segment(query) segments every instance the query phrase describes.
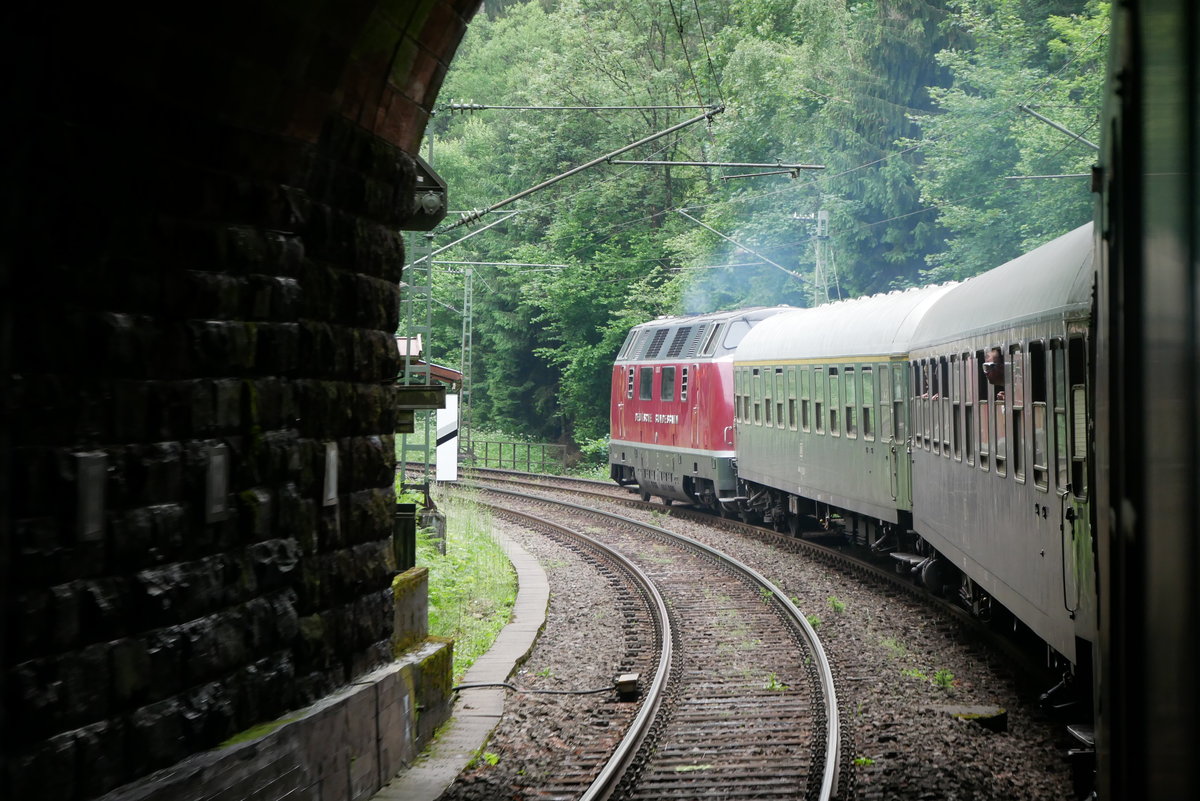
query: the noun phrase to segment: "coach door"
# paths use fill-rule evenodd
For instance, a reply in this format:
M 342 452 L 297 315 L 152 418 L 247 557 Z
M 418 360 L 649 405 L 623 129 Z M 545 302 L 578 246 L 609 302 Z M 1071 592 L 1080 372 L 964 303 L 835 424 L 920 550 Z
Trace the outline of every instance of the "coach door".
M 903 456 L 899 442 L 896 416 L 893 398 L 893 373 L 902 376 L 899 366 L 885 364 L 878 367 L 878 418 L 879 446 L 882 452 L 885 466 L 883 475 L 888 495 L 893 501 L 898 501 L 900 484 L 899 463 Z
M 1091 534 L 1087 503 L 1089 491 L 1087 462 L 1089 449 L 1086 350 L 1086 340 L 1081 336 L 1070 336 L 1064 349 L 1062 341 L 1056 341 L 1052 349 L 1054 364 L 1055 467 L 1056 487 L 1060 502 L 1063 562 L 1064 606 L 1073 614 L 1079 606 L 1081 583 L 1090 581 L 1083 571 L 1089 570 L 1091 551 Z

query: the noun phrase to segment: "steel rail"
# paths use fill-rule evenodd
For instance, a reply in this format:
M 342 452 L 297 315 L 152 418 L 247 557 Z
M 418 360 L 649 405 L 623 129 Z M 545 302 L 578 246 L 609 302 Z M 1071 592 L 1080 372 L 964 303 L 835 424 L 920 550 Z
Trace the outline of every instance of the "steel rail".
M 733 519 L 716 517 L 712 513 L 683 504 L 676 504 L 666 508 L 634 498 L 616 496 L 605 493 L 522 481 L 520 475 L 616 488 L 613 482 L 565 476 L 530 474 L 486 468 L 471 468 L 472 470 L 499 473 L 501 477 L 479 479 L 534 486 L 591 497 L 634 508 L 648 508 L 680 519 L 710 524 L 821 559 L 829 563 L 854 572 L 866 579 L 877 581 L 932 606 L 974 632 L 1007 658 L 1023 675 L 1039 675 L 1039 662 L 1009 638 L 991 630 L 969 611 L 950 599 L 939 597 L 920 587 L 906 574 L 897 573 L 892 565 L 887 569 L 829 546 L 774 531 L 770 529 Z
M 594 781 L 580 797 L 580 801 L 602 801 L 610 797 L 644 741 L 661 707 L 670 675 L 674 636 L 671 627 L 671 620 L 666 602 L 655 584 L 640 568 L 621 553 L 587 535 L 507 507 L 492 505 L 494 509 L 505 515 L 521 518 L 538 526 L 551 529 L 583 542 L 619 564 L 631 575 L 649 600 L 660 627 L 660 654 L 654 677 L 646 693 L 646 698 L 627 731 Z M 479 487 L 489 492 L 521 498 L 529 497 L 513 491 Z
M 840 769 L 840 724 L 836 693 L 831 667 L 815 630 L 786 594 L 759 572 L 733 557 L 694 539 L 658 526 L 615 514 L 572 503 L 510 490 L 506 490 L 467 483 L 467 485 L 489 492 L 528 500 L 534 498 L 539 501 L 586 512 L 654 532 L 670 540 L 680 542 L 740 572 L 758 586 L 770 592 L 784 610 L 788 618 L 802 633 L 811 650 L 820 680 L 826 719 L 826 741 L 825 758 L 818 801 L 830 801 L 837 792 Z M 606 798 L 607 795 L 584 795 L 589 800 Z

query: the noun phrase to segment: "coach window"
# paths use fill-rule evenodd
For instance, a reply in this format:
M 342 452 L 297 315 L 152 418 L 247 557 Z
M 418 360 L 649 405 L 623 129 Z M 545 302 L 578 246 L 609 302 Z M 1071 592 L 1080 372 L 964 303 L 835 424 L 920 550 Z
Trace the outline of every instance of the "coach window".
M 984 374 L 982 365 L 985 359 L 983 351 L 976 351 L 975 358 L 977 369 L 974 382 L 977 388 L 978 406 L 978 453 L 979 461 L 978 465 L 981 470 L 988 470 L 990 463 L 990 439 L 989 416 L 991 404 L 990 399 L 991 388 Z
M 939 389 L 940 393 L 939 405 L 942 430 L 942 456 L 949 458 L 951 454 L 952 444 L 956 438 L 956 434 L 951 415 L 951 373 L 947 357 L 941 357 L 939 361 L 940 375 Z
M 1068 379 L 1070 383 L 1071 417 L 1071 482 L 1072 494 L 1079 499 L 1086 499 L 1088 492 L 1087 477 L 1088 421 L 1086 386 L 1086 344 L 1082 336 L 1071 336 L 1068 343 Z
M 639 400 L 651 400 L 653 387 L 653 367 L 641 367 L 639 370 Z
M 798 391 L 796 369 L 795 367 L 788 367 L 786 375 L 786 383 L 788 403 L 788 427 L 792 430 L 796 430 L 798 426 L 797 405 Z
M 893 421 L 895 440 L 902 443 L 908 436 L 908 427 L 905 413 L 904 388 L 907 380 L 903 370 L 906 363 L 900 362 L 895 365 L 892 371 L 892 385 Z
M 1066 351 L 1063 341 L 1055 339 L 1051 344 L 1051 353 L 1053 377 L 1053 398 L 1054 420 L 1056 489 L 1061 495 L 1066 493 L 1069 483 L 1068 439 L 1067 416 L 1066 410 L 1068 401 L 1067 386 Z
M 1009 405 L 1006 401 L 1004 393 L 1007 386 L 1007 368 L 1004 368 L 1004 376 L 999 383 L 989 388 L 993 394 L 991 406 L 992 417 L 991 424 L 994 433 L 993 450 L 993 457 L 994 469 L 997 475 L 1003 476 L 1007 475 L 1007 464 L 1009 447 L 1008 438 L 1009 421 L 1008 417 Z M 1003 353 L 1003 348 L 993 348 L 989 353 L 997 351 Z
M 761 412 L 761 403 L 762 391 L 760 370 L 756 368 L 752 370 L 751 387 L 751 396 L 753 408 L 752 421 L 755 425 L 761 425 L 762 421 Z
M 626 386 L 626 395 L 628 399 L 632 399 L 634 395 L 635 373 L 635 368 L 631 367 L 627 369 Z
M 857 438 L 857 412 L 856 371 L 852 368 L 843 368 L 844 388 L 845 430 L 847 438 Z
M 919 364 L 918 371 L 919 379 L 918 383 L 919 389 L 917 404 L 920 411 L 921 422 L 919 431 L 925 451 L 930 451 L 933 434 L 933 423 L 929 398 L 931 391 L 931 374 L 930 363 L 926 360 L 922 360 Z
M 914 432 L 915 447 L 921 447 L 924 434 L 924 427 L 921 401 L 923 376 L 920 361 L 915 361 L 910 364 L 910 380 L 912 385 L 910 391 L 909 411 Z
M 787 396 L 786 377 L 782 368 L 775 368 L 775 393 L 776 411 L 775 418 L 777 426 L 781 428 L 785 427 L 784 412 L 784 406 Z
M 868 366 L 861 369 L 862 385 L 862 433 L 865 440 L 872 441 L 876 438 L 872 418 L 874 407 L 875 389 L 873 368 Z
M 839 437 L 841 433 L 839 420 L 840 398 L 841 393 L 839 369 L 831 366 L 828 370 L 829 402 L 829 431 L 831 436 Z
M 975 383 L 971 380 L 971 376 L 975 375 L 977 369 L 974 357 L 969 354 L 963 354 L 960 360 L 962 369 L 963 387 L 963 450 L 967 465 L 975 465 L 975 416 Z
M 676 366 L 664 366 L 661 371 L 660 384 L 660 400 L 665 401 L 673 401 L 675 397 L 675 390 Z
M 813 369 L 814 420 L 816 433 L 823 434 L 825 430 L 824 405 L 826 393 L 825 380 L 825 373 L 823 368 L 817 367 Z
M 700 356 L 711 356 L 715 351 L 717 342 L 724 328 L 725 323 L 718 323 L 711 328 L 707 333 L 702 346 L 699 352 Z
M 1048 490 L 1048 481 L 1049 471 L 1047 437 L 1047 368 L 1045 344 L 1040 341 L 1029 342 L 1029 368 L 1028 372 L 1033 429 L 1033 475 L 1035 487 L 1044 492 Z
M 960 357 L 956 354 L 950 357 L 950 389 L 951 415 L 950 420 L 952 452 L 953 460 L 962 462 L 961 438 L 962 408 L 962 363 Z
M 1008 402 L 1011 407 L 1011 460 L 1014 479 L 1024 484 L 1026 474 L 1024 449 L 1025 445 L 1025 380 L 1026 366 L 1025 355 L 1020 345 L 1012 345 L 1010 349 L 1008 361 L 1011 366 L 1011 391 Z
M 801 430 L 806 432 L 810 431 L 810 424 L 811 419 L 810 414 L 811 390 L 811 372 L 805 369 L 799 369 L 800 389 L 800 422 Z
M 922 389 L 920 404 L 922 411 L 923 439 L 924 449 L 928 451 L 937 446 L 934 440 L 934 419 L 933 411 L 935 407 L 930 401 L 931 394 L 936 394 L 932 388 L 933 372 L 929 360 L 921 360 L 921 385 Z
M 926 394 L 930 420 L 929 426 L 932 439 L 932 452 L 940 455 L 942 448 L 942 431 L 941 400 L 943 389 L 941 382 L 941 374 L 938 359 L 932 359 L 925 365 L 929 378 Z
M 773 374 L 768 370 L 763 377 L 764 381 L 764 392 L 762 400 L 764 409 L 765 425 L 769 427 L 772 425 L 772 405 L 773 383 Z
M 890 439 L 895 440 L 895 433 L 892 429 L 892 369 L 886 365 L 880 365 L 880 439 L 886 442 Z

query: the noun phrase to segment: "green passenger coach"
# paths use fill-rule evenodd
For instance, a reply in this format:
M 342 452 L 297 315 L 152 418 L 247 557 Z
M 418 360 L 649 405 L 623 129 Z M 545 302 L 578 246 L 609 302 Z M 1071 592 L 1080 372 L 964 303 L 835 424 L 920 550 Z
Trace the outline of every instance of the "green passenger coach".
M 743 340 L 734 358 L 735 420 L 738 441 L 739 511 L 744 518 L 767 521 L 779 531 L 842 530 L 853 540 L 873 545 L 895 527 L 911 527 L 910 433 L 908 429 L 909 340 L 923 314 L 952 286 L 946 285 L 890 293 L 781 314 L 760 324 Z

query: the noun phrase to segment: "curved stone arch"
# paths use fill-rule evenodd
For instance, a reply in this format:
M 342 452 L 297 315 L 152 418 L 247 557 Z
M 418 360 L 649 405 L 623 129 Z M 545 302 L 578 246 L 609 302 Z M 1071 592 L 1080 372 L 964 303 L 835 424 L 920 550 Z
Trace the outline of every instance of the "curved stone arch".
M 0 796 L 16 798 L 91 799 L 217 744 L 236 732 L 318 700 L 389 661 L 391 636 L 392 439 L 397 417 L 389 388 L 399 365 L 394 342 L 404 250 L 400 232 L 412 217 L 416 150 L 451 59 L 478 0 L 311 3 L 221 0 L 202 4 L 163 3 L 138 12 L 105 4 L 26 4 L 10 12 L 0 49 L 9 58 L 0 257 L 0 492 L 8 507 L 0 518 Z M 213 462 L 228 466 L 224 509 L 206 510 L 206 484 Z M 324 487 L 331 444 L 338 468 L 336 486 Z

